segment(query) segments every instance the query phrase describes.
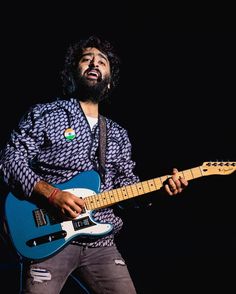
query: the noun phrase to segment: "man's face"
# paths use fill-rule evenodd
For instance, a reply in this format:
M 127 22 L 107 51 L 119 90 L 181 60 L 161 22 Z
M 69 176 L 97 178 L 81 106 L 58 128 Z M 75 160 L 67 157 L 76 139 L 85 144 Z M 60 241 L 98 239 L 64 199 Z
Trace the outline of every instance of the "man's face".
M 79 99 L 88 100 L 93 100 L 94 102 L 98 102 L 102 100 L 102 97 L 107 90 L 110 86 L 110 80 L 111 76 L 110 69 L 110 64 L 108 59 L 106 55 L 96 48 L 90 47 L 84 50 L 81 58 L 78 63 L 78 90 L 81 95 Z
M 93 85 L 100 82 L 105 78 L 111 77 L 110 76 L 110 65 L 107 56 L 95 48 L 86 48 L 84 51 L 82 56 L 78 64 L 78 69 L 81 76 L 84 76 L 88 83 L 89 84 Z

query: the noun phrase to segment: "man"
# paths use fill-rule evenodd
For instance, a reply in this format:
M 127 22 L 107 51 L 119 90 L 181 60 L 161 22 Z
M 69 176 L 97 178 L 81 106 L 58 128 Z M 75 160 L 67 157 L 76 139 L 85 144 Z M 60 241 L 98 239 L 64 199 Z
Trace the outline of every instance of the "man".
M 103 100 L 114 90 L 118 83 L 120 61 L 109 41 L 104 41 L 95 36 L 91 36 L 87 39 L 77 42 L 68 49 L 65 60 L 65 65 L 62 75 L 63 88 L 65 97 L 49 103 L 44 103 L 33 106 L 20 122 L 18 128 L 12 132 L 11 139 L 3 150 L 0 163 L 3 176 L 7 184 L 16 195 L 24 195 L 25 199 L 38 201 L 42 199 L 57 210 L 62 219 L 71 220 L 77 218 L 84 213 L 86 207 L 86 201 L 71 191 L 60 189 L 57 185 L 68 181 L 77 175 L 87 171 L 95 170 L 100 174 L 101 180 L 100 192 L 107 191 L 139 182 L 138 176 L 134 174 L 134 163 L 131 157 L 131 144 L 125 129 L 110 119 L 105 118 L 105 129 L 103 117 L 99 113 L 99 103 Z M 122 219 L 115 214 L 112 206 L 105 203 L 104 208 L 93 210 L 93 217 L 95 222 L 112 224 L 112 230 L 107 234 L 101 235 L 96 238 L 75 238 L 55 254 L 45 259 L 25 262 L 24 293 L 59 293 L 71 273 L 81 281 L 91 293 L 104 293 L 125 294 L 137 293 L 126 265 L 114 242 L 114 237 L 122 226 Z M 188 184 L 186 180 L 179 177 L 177 169 L 173 169 L 173 174 L 164 185 L 164 189 L 168 195 L 175 195 L 181 192 Z M 102 161 L 104 150 L 101 142 L 106 138 L 105 162 Z

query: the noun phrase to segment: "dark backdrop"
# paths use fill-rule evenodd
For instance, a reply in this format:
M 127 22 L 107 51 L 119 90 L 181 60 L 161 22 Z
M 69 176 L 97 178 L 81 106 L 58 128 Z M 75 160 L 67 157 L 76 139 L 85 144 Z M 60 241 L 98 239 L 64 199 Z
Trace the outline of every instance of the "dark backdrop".
M 133 145 L 133 158 L 137 163 L 136 170 L 142 180 L 168 174 L 174 166 L 181 170 L 201 165 L 209 161 L 235 161 L 235 109 L 234 105 L 235 91 L 235 58 L 236 46 L 232 17 L 225 15 L 179 15 L 157 14 L 151 9 L 142 11 L 137 14 L 132 8 L 122 7 L 114 7 L 108 15 L 103 6 L 98 11 L 90 5 L 86 8 L 63 7 L 40 9 L 36 6 L 28 13 L 15 7 L 6 11 L 9 16 L 4 24 L 5 28 L 2 35 L 1 56 L 2 83 L 1 92 L 1 148 L 7 139 L 11 130 L 28 107 L 37 102 L 49 101 L 61 93 L 59 73 L 63 66 L 65 52 L 70 43 L 92 34 L 97 34 L 113 42 L 122 60 L 120 87 L 113 93 L 109 104 L 103 105 L 102 112 L 127 128 Z M 189 293 L 222 289 L 234 288 L 235 260 L 236 238 L 234 203 L 235 193 L 235 174 L 224 176 L 212 176 L 192 181 L 180 197 L 162 197 L 157 192 L 149 195 L 153 200 L 153 205 L 146 209 L 139 209 L 122 212 L 124 219 L 124 227 L 117 241 L 122 253 L 126 259 L 140 294 L 159 293 L 167 293 L 178 291 Z M 1 242 L 1 271 L 5 281 L 12 278 L 15 282 L 17 274 L 14 262 L 5 247 Z M 76 289 L 74 283 L 69 280 L 64 289 L 65 293 L 74 293 Z M 13 292 L 16 287 L 16 283 L 11 283 Z

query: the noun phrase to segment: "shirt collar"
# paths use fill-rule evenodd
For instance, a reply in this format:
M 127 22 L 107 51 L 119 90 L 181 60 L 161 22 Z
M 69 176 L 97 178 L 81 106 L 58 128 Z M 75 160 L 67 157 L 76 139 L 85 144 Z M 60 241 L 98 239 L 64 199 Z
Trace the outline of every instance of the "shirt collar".
M 74 98 L 69 98 L 71 99 L 65 100 L 58 99 L 57 102 L 58 106 L 63 108 L 68 111 L 72 114 L 74 114 L 78 113 L 78 109 L 81 110 L 82 110 L 82 109 L 79 102 Z

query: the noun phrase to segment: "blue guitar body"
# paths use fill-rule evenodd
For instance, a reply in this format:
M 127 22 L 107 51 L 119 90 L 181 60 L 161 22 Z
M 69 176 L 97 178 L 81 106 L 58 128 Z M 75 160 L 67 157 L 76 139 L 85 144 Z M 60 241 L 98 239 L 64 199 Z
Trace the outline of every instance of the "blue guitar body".
M 88 210 L 84 212 L 77 218 L 72 220 L 60 221 L 52 214 L 47 209 L 27 200 L 22 200 L 11 193 L 6 196 L 5 210 L 6 224 L 8 233 L 17 252 L 24 258 L 32 260 L 41 260 L 49 257 L 57 252 L 74 239 L 92 238 L 92 239 L 106 235 L 112 231 L 112 224 L 97 223 L 92 216 L 92 210 Z M 68 190 L 79 197 L 86 197 L 91 195 L 95 195 L 99 192 L 100 186 L 100 177 L 98 173 L 94 171 L 87 171 L 79 174 L 67 182 L 60 184 L 54 186 L 62 190 Z
M 49 205 L 37 205 L 29 201 L 20 199 L 10 193 L 6 196 L 5 211 L 6 227 L 16 251 L 23 257 L 33 260 L 39 260 L 47 258 L 54 254 L 74 239 L 92 239 L 101 237 L 110 233 L 113 228 L 111 224 L 107 223 L 98 223 L 93 218 L 93 211 L 100 208 L 109 206 L 124 200 L 128 199 L 158 190 L 162 187 L 164 182 L 170 177 L 167 175 L 130 185 L 125 187 L 99 193 L 100 187 L 100 175 L 94 170 L 81 173 L 70 180 L 64 183 L 55 186 L 62 190 L 67 190 L 77 196 L 85 199 L 86 207 L 85 211 L 80 214 L 78 218 L 71 220 L 63 221 L 57 217 L 55 213 Z M 233 173 L 236 169 L 236 162 L 206 162 L 202 165 L 178 173 L 187 180 L 192 180 L 203 176 L 216 175 L 227 175 Z

